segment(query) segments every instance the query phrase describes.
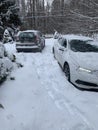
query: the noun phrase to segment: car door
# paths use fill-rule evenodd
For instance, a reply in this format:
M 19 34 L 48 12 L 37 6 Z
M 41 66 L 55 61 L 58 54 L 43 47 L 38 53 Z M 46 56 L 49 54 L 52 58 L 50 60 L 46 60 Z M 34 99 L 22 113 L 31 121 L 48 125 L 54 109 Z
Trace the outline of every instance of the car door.
M 59 55 L 60 51 L 59 50 L 62 46 L 61 47 L 62 41 L 62 37 L 61 37 L 55 41 L 55 45 L 54 48 L 55 52 L 55 56 L 58 62 L 59 62 L 60 58 L 60 53 Z
M 61 46 L 59 48 L 59 61 L 61 65 L 62 66 L 63 66 L 64 60 L 65 54 L 66 56 L 67 48 L 67 41 L 64 37 L 61 42 Z
M 37 34 L 40 40 L 40 41 L 42 48 L 45 47 L 45 38 L 44 37 L 40 31 L 38 31 Z

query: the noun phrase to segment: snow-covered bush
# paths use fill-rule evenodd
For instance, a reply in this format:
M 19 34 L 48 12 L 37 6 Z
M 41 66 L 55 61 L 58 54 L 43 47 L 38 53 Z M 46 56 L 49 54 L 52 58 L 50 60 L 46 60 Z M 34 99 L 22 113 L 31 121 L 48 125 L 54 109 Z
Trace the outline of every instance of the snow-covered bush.
M 57 38 L 61 37 L 61 34 L 56 31 L 55 32 L 53 38 L 55 39 L 59 39 Z
M 11 60 L 13 59 L 10 59 L 7 53 L 6 54 L 6 50 L 3 44 L 1 42 L 0 45 L 0 83 L 5 79 L 11 70 L 13 66 L 13 64 Z
M 0 58 L 3 58 L 4 56 L 5 49 L 3 44 L 1 42 L 0 45 Z
M 12 39 L 14 38 L 13 35 L 13 31 L 15 31 L 17 27 L 21 25 L 21 20 L 19 16 L 19 8 L 16 4 L 16 0 L 0 0 L 0 40 L 1 42 L 3 38 L 4 42 L 5 42 L 8 40 L 4 40 L 3 37 L 4 30 L 7 28 L 9 31 L 10 33 L 11 31 L 10 35 Z M 6 39 L 6 37 L 4 38 Z
M 9 43 L 7 42 L 13 43 L 12 33 L 8 31 L 10 30 L 6 29 L 5 30 L 3 36 L 3 43 Z

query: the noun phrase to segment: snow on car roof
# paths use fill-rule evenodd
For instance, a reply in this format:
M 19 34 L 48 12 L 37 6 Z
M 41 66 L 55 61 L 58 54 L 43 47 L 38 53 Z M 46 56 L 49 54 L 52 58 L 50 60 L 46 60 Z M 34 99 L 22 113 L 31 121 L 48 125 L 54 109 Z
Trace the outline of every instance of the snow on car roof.
M 78 40 L 89 41 L 89 44 L 93 45 L 98 46 L 98 41 L 92 38 L 80 35 L 76 35 L 70 34 L 72 35 L 69 34 L 67 35 L 62 35 L 63 38 L 65 38 L 69 41 L 74 40 Z
M 26 30 L 24 31 L 20 31 L 23 32 L 38 32 L 38 30 Z
M 77 40 L 75 39 L 80 40 L 93 40 L 93 38 L 88 37 L 84 36 L 80 35 L 82 36 L 76 35 L 72 35 L 74 34 L 68 35 L 70 34 L 66 35 L 62 35 L 63 37 L 69 40 Z

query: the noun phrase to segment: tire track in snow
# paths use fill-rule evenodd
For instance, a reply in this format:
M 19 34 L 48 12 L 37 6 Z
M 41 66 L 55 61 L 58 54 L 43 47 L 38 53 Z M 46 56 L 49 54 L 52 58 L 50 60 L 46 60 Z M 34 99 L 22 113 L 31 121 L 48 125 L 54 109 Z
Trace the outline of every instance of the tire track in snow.
M 75 105 L 74 104 L 73 102 L 68 99 L 69 98 L 64 95 L 64 97 L 63 98 L 59 99 L 57 98 L 56 100 L 56 98 L 58 94 L 60 98 L 60 94 L 61 96 L 62 97 L 62 92 L 58 89 L 55 87 L 51 85 L 52 87 L 51 92 L 52 90 L 51 94 L 53 92 L 52 89 L 54 89 L 57 95 L 56 96 L 55 93 L 54 94 L 55 96 L 54 97 L 56 103 L 54 104 L 57 104 L 57 107 L 60 106 L 59 108 L 61 109 L 62 107 L 62 109 L 67 108 L 68 112 L 73 116 L 77 115 L 77 116 L 81 118 L 82 121 L 83 119 L 83 121 L 87 126 L 89 129 L 90 130 L 94 130 L 93 126 L 90 124 L 92 124 L 86 117 L 85 115 L 84 117 L 84 113 Z
M 62 92 L 51 84 L 51 90 L 48 91 L 51 91 L 51 94 L 56 105 L 60 110 L 64 110 L 67 109 L 67 110 L 71 116 L 77 116 L 77 120 L 79 117 L 83 123 L 84 125 L 85 123 L 86 129 L 84 130 L 94 130 L 93 126 L 90 124 L 92 124 L 86 116 L 84 116 L 84 114 L 75 104 L 74 106 L 74 102 L 70 101 L 68 97 L 64 95 L 62 95 Z M 54 91 L 55 89 L 55 93 Z M 59 97 L 61 98 L 58 98 Z M 76 126 L 77 128 L 77 125 Z
M 47 88 L 45 87 L 46 90 L 51 99 L 53 100 L 57 108 L 62 111 L 66 111 L 68 112 L 70 117 L 73 117 L 72 120 L 74 119 L 74 116 L 78 117 L 76 118 L 80 120 L 80 125 L 79 123 L 75 123 L 75 126 L 71 126 L 73 127 L 70 129 L 68 130 L 73 130 L 73 128 L 76 130 L 76 129 L 78 130 L 77 127 L 82 130 L 83 127 L 83 130 L 94 130 L 93 127 L 90 122 L 83 114 L 77 107 L 78 106 L 73 105 L 75 104 L 70 101 L 69 100 L 67 97 L 63 97 L 62 99 L 62 95 L 59 90 L 56 86 L 52 86 L 52 85 L 48 80 L 47 84 L 48 86 Z M 44 84 L 44 83 L 43 81 L 42 85 L 45 85 L 46 85 L 46 83 Z M 70 128 L 70 126 L 68 127 Z
M 62 98 L 62 95 L 59 93 L 58 94 L 59 98 L 60 96 L 61 95 L 61 98 L 58 99 L 57 94 L 55 95 L 52 90 L 50 91 L 49 89 L 48 93 L 50 97 L 51 97 L 58 109 L 62 110 L 62 111 L 66 110 L 69 114 L 70 117 L 73 117 L 72 119 L 75 117 L 73 116 L 77 117 L 77 120 L 78 118 L 81 122 L 80 123 L 81 127 L 84 127 L 85 125 L 85 129 L 83 130 L 94 130 L 92 125 L 91 124 L 91 123 L 84 115 L 79 109 L 79 108 L 70 101 L 69 100 L 67 97 Z M 76 124 L 76 126 L 74 126 L 75 130 L 76 130 L 77 126 L 79 127 L 79 124 Z
M 51 66 L 55 67 L 59 66 L 57 64 L 57 62 L 53 61 L 52 62 L 50 65 L 50 61 L 53 60 L 52 53 L 51 55 L 48 50 L 47 50 L 48 52 L 48 53 L 47 53 L 44 50 L 44 53 L 40 54 L 37 55 L 42 59 L 40 61 L 42 62 L 37 61 L 39 60 L 33 56 L 33 58 L 32 56 L 33 62 L 37 71 L 38 76 L 42 84 L 46 90 L 50 98 L 52 99 L 56 106 L 60 111 L 64 111 L 65 114 L 67 112 L 70 118 L 70 120 L 74 120 L 74 118 L 80 121 L 75 121 L 73 125 L 70 124 L 68 130 L 94 130 L 92 125 L 90 124 L 92 123 L 74 103 L 71 99 L 70 101 L 69 98 L 67 96 L 63 95 L 63 93 L 58 89 L 59 87 L 58 88 L 59 83 L 54 74 L 54 73 L 49 72 L 49 74 L 45 73 L 48 72 L 45 70 L 49 69 L 49 71 Z M 47 60 L 47 56 L 49 59 L 51 56 L 52 59 L 51 60 Z M 48 57 L 48 54 L 50 55 L 50 57 Z M 46 86 L 47 83 L 47 88 Z M 55 83 L 52 83 L 53 82 Z

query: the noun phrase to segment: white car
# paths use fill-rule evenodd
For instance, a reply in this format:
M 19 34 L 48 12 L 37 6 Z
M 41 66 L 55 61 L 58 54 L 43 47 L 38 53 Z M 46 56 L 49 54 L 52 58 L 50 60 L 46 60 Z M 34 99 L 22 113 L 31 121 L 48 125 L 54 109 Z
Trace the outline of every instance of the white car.
M 91 89 L 98 89 L 98 43 L 96 43 L 93 39 L 86 37 L 82 36 L 70 35 L 65 35 L 57 40 L 56 39 L 53 47 L 53 51 L 54 57 L 55 57 L 62 68 L 64 72 L 66 77 L 67 77 L 67 80 L 74 84 L 76 86 L 80 88 Z

